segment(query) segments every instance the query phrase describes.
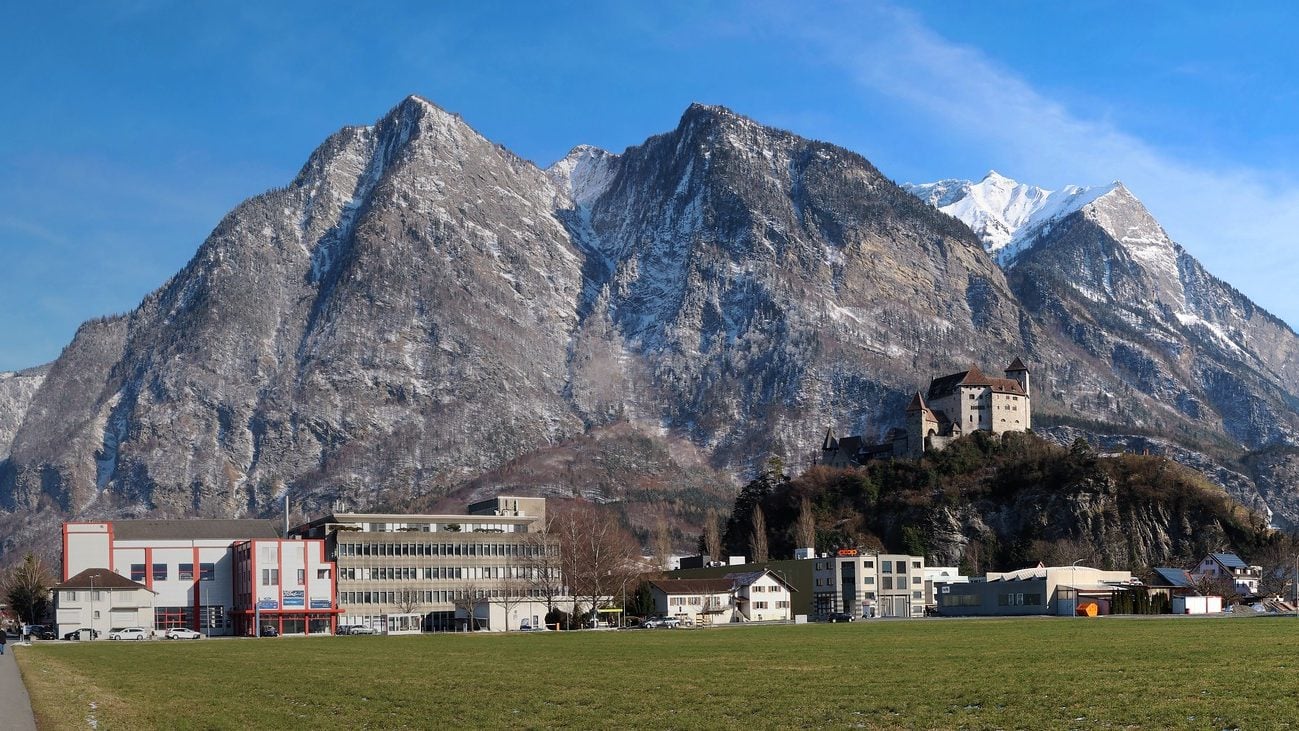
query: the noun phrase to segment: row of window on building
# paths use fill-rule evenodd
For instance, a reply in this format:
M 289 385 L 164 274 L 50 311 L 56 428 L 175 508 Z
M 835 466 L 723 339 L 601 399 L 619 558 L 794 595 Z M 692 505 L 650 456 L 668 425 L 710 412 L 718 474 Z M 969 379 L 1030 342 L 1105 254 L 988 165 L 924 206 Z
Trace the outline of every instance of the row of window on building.
M 894 576 L 886 576 L 882 578 L 882 589 L 886 590 L 903 589 L 907 589 L 907 580 L 905 576 L 896 577 L 896 581 Z M 827 578 L 818 578 L 814 579 L 814 586 L 835 586 L 835 580 L 832 576 Z M 864 576 L 862 583 L 865 585 L 875 585 L 875 576 Z M 919 585 L 923 583 L 922 577 L 918 576 L 911 576 L 911 585 Z
M 350 605 L 369 604 L 391 605 L 405 603 L 416 605 L 438 603 L 448 603 L 467 598 L 471 590 L 463 589 L 454 590 L 410 590 L 388 591 L 344 591 L 338 592 L 340 603 Z M 474 595 L 480 599 L 496 599 L 505 597 L 506 592 L 498 589 L 488 590 L 474 590 Z M 509 592 L 514 596 L 522 595 L 534 598 L 543 598 L 541 591 L 534 589 Z
M 170 565 L 166 563 L 152 563 L 152 581 L 167 581 L 171 575 Z M 136 564 L 132 563 L 130 567 L 130 579 L 140 583 L 144 583 L 149 572 L 149 564 Z M 194 581 L 194 563 L 179 563 L 175 574 L 178 581 Z M 214 581 L 215 569 L 215 563 L 199 563 L 199 577 L 201 581 Z
M 339 569 L 339 580 L 358 580 L 362 581 L 377 580 L 407 581 L 418 580 L 484 579 L 520 579 L 529 578 L 538 573 L 536 569 L 520 566 L 453 567 L 449 566 L 425 567 L 390 567 L 344 567 Z
M 359 527 L 364 532 L 401 532 L 500 533 L 526 532 L 527 524 L 509 523 L 473 523 L 468 526 L 460 523 L 390 522 L 366 522 L 357 524 L 349 524 Z
M 423 557 L 446 556 L 519 557 L 527 557 L 539 555 L 541 546 L 521 543 L 489 543 L 368 543 L 340 542 L 337 546 L 338 557 L 375 556 L 410 556 Z
M 907 561 L 881 560 L 880 573 L 885 574 L 891 573 L 902 574 L 907 573 Z M 814 568 L 818 571 L 834 569 L 835 561 L 829 561 L 816 561 Z M 875 559 L 866 559 L 862 561 L 863 569 L 875 569 Z M 911 561 L 911 568 L 915 571 L 919 571 L 923 568 L 920 560 Z M 852 564 L 844 564 L 845 568 Z

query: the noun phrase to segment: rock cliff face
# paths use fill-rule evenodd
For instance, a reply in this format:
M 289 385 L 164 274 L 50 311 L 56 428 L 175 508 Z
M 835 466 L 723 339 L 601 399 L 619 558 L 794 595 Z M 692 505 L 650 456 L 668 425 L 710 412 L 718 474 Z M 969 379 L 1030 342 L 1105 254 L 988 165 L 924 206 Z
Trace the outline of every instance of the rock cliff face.
M 44 379 L 48 369 L 44 366 L 17 372 L 0 372 L 0 462 L 7 457 L 15 434 L 24 417 L 31 402 Z
M 54 510 L 64 515 L 152 512 L 167 515 L 237 515 L 270 512 L 286 489 L 308 513 L 342 498 L 354 507 L 430 502 L 456 488 L 483 489 L 480 477 L 552 450 L 627 443 L 589 436 L 627 428 L 669 451 L 687 443 L 716 475 L 743 475 L 772 451 L 800 467 L 828 424 L 874 436 L 897 424 L 909 391 L 972 362 L 993 367 L 1021 355 L 1033 370 L 1038 414 L 1153 430 L 1230 450 L 1288 442 L 1294 425 L 1295 336 L 1288 328 L 1209 275 L 1170 242 L 1156 237 L 1124 191 L 1055 221 L 1004 270 L 966 225 L 912 196 L 855 153 L 761 125 L 718 107 L 692 105 L 675 129 L 617 154 L 582 146 L 546 171 L 487 141 L 454 115 L 412 96 L 372 126 L 345 128 L 324 142 L 289 185 L 245 201 L 222 220 L 186 267 L 127 316 L 85 324 L 31 396 L 0 470 L 0 506 L 10 511 Z M 618 485 L 604 499 L 623 500 L 627 488 Z

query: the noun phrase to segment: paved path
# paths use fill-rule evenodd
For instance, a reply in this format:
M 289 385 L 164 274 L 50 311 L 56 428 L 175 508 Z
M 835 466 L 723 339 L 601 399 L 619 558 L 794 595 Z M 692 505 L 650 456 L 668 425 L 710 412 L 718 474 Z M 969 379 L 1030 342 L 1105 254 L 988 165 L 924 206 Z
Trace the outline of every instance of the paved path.
M 30 704 L 30 700 L 13 655 L 15 642 L 11 641 L 5 648 L 5 654 L 0 657 L 0 731 L 35 731 L 36 727 Z

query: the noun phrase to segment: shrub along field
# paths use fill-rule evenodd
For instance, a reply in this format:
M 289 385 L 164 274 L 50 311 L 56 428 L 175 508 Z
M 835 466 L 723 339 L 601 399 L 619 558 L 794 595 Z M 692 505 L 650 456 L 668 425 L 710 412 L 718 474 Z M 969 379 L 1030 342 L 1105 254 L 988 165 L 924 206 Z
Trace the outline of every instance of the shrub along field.
M 1299 728 L 1299 620 L 1293 617 L 1108 619 L 1061 618 L 871 621 L 850 624 L 604 632 L 296 638 L 46 644 L 16 649 L 41 729 L 538 728 L 1072 728 Z

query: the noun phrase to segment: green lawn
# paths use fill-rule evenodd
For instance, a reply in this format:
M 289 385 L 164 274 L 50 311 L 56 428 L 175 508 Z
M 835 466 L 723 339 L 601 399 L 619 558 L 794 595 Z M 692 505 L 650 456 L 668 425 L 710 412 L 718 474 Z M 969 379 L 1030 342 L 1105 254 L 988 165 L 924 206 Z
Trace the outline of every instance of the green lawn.
M 92 717 L 102 729 L 161 729 L 636 728 L 685 729 L 740 728 L 1203 728 L 1299 728 L 1299 618 L 1068 619 L 870 621 L 851 624 L 678 630 L 454 636 L 296 638 L 50 645 L 16 649 L 42 729 L 87 728 Z

